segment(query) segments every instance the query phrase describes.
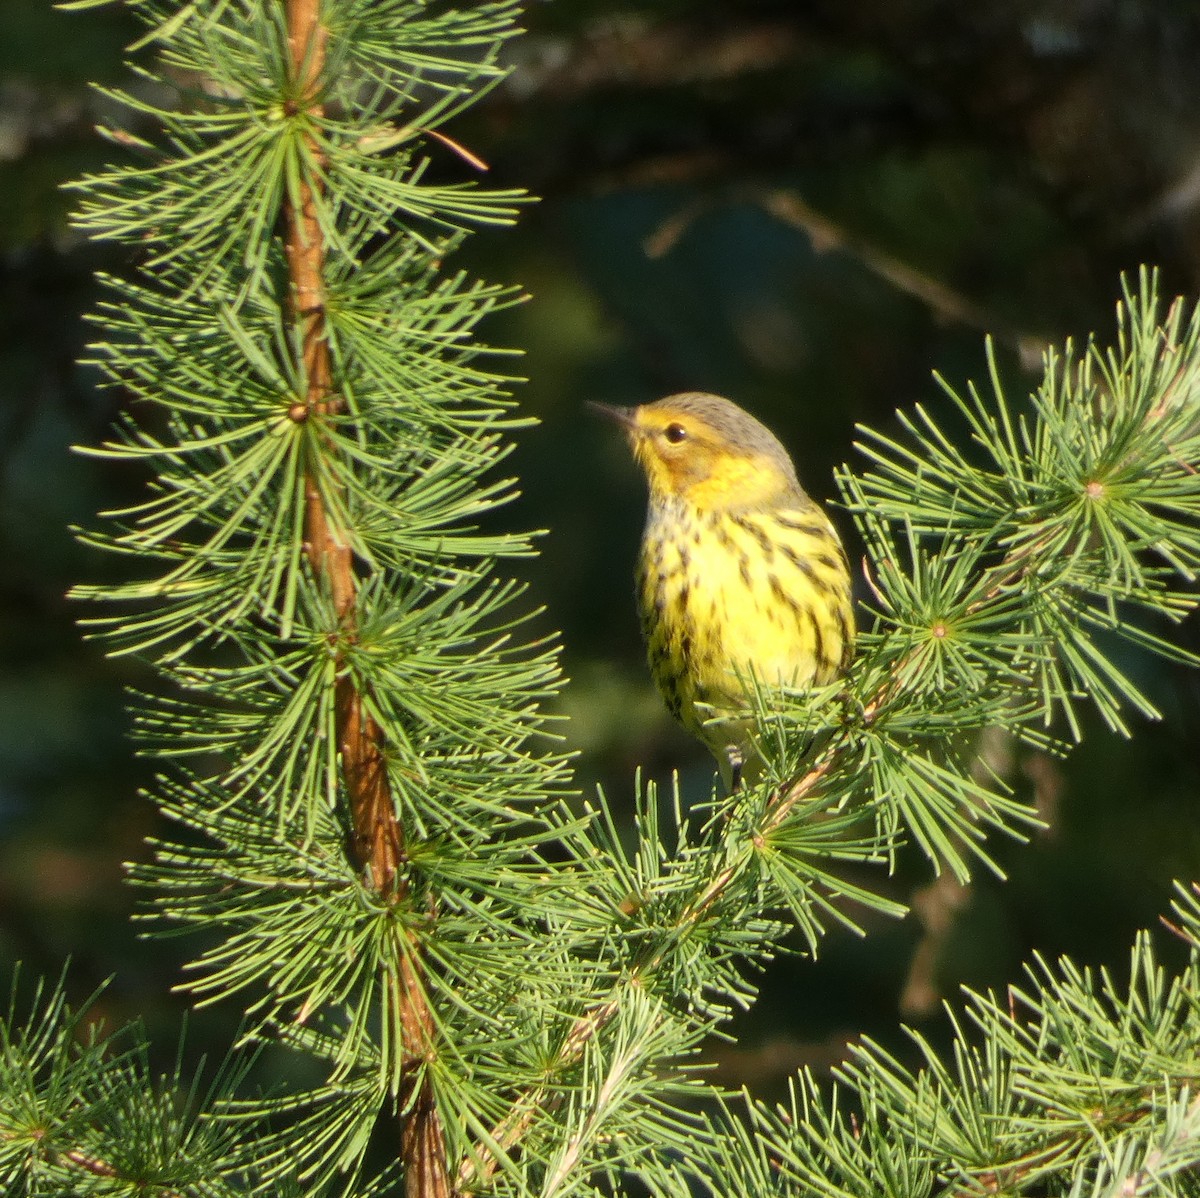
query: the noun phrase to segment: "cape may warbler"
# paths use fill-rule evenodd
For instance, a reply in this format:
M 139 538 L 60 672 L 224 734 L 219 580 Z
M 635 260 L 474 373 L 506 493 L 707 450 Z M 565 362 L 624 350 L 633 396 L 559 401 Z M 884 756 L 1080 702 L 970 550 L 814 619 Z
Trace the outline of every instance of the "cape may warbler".
M 846 666 L 853 649 L 854 628 L 848 567 L 838 535 L 824 511 L 804 493 L 786 449 L 766 427 L 726 398 L 690 391 L 630 409 L 590 405 L 622 426 L 649 485 L 649 506 L 637 570 L 636 593 L 651 672 L 672 714 L 715 753 L 727 785 L 734 789 L 753 750 L 752 722 L 745 717 L 751 676 L 766 684 L 801 687 L 829 682 Z

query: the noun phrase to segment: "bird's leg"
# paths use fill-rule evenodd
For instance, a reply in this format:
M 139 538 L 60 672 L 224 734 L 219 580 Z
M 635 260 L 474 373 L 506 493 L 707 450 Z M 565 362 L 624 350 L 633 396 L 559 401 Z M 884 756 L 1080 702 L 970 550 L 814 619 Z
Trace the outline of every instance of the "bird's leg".
M 741 787 L 744 762 L 744 755 L 742 749 L 737 746 L 728 746 L 726 750 L 726 757 L 729 775 L 728 779 L 730 794 L 736 794 Z

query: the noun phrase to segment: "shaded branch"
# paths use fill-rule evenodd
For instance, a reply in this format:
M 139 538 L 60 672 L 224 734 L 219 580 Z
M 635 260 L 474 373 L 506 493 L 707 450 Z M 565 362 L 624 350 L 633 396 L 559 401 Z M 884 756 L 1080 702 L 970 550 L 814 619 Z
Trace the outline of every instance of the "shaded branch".
M 1018 353 L 1023 366 L 1029 370 L 1036 366 L 1048 344 L 1044 338 L 1017 329 L 965 295 L 817 211 L 794 190 L 762 187 L 737 187 L 725 202 L 745 202 L 755 204 L 781 222 L 806 234 L 815 253 L 842 252 L 895 289 L 923 303 L 937 320 L 986 332 Z M 685 206 L 659 225 L 644 241 L 645 252 L 654 259 L 667 254 L 697 218 L 718 205 L 717 201 L 707 195 Z
M 107 1160 L 78 1148 L 72 1149 L 53 1149 L 45 1154 L 52 1163 L 61 1167 L 72 1167 L 93 1178 L 98 1178 L 120 1183 L 139 1184 L 139 1179 L 133 1176 L 128 1176 Z M 184 1198 L 180 1191 L 170 1188 L 156 1188 L 157 1198 Z M 6 1141 L 10 1142 L 16 1138 L 12 1133 L 0 1133 L 0 1142 Z

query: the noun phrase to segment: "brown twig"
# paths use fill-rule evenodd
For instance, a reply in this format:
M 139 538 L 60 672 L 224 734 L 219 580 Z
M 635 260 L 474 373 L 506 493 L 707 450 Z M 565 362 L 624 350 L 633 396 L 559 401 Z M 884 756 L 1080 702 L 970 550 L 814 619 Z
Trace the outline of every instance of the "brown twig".
M 72 1149 L 59 1154 L 58 1160 L 73 1165 L 94 1176 L 110 1179 L 121 1178 L 119 1170 L 108 1162 L 77 1149 Z M 163 1191 L 163 1198 L 171 1198 L 175 1195 L 174 1191 Z
M 505 1152 L 519 1142 L 538 1116 L 561 1100 L 548 1085 L 541 1085 L 528 1091 L 517 1100 L 506 1117 L 492 1129 L 488 1145 L 481 1147 L 479 1157 L 465 1160 L 458 1173 L 456 1193 L 469 1194 L 478 1190 L 499 1168 L 499 1155 L 491 1144 Z M 567 1069 L 579 1060 L 586 1046 L 620 1009 L 619 991 L 580 1016 L 571 1027 L 559 1051 L 553 1070 Z M 797 803 L 810 794 L 832 766 L 836 755 L 828 744 L 818 761 L 799 781 L 776 795 L 759 835 L 764 835 L 778 826 Z M 677 933 L 685 933 L 701 921 L 740 872 L 740 867 L 732 863 L 714 876 L 704 890 L 678 918 Z M 632 969 L 625 984 L 635 986 L 662 961 L 666 949 L 660 946 Z
M 463 1161 L 457 1174 L 455 1194 L 465 1196 L 476 1192 L 499 1170 L 501 1153 L 506 1153 L 524 1137 L 537 1117 L 557 1107 L 562 1102 L 562 1095 L 546 1084 L 531 1088 L 518 1098 L 508 1113 L 492 1130 L 487 1144 L 480 1147 L 478 1157 L 472 1156 Z M 619 996 L 613 995 L 577 1019 L 567 1034 L 554 1065 L 555 1070 L 566 1068 L 579 1060 L 587 1044 L 608 1022 L 619 1009 Z M 639 971 L 635 970 L 630 981 L 635 981 Z
M 510 89 L 521 95 L 543 97 L 557 105 L 600 90 L 641 88 L 658 89 L 686 87 L 753 76 L 788 66 L 815 44 L 813 37 L 799 33 L 792 22 L 784 20 L 741 20 L 726 28 L 715 24 L 702 26 L 626 12 L 619 16 L 586 21 L 580 36 L 571 39 L 530 35 Z
M 123 1174 L 121 1170 L 108 1161 L 77 1148 L 70 1149 L 52 1149 L 46 1152 L 46 1156 L 51 1162 L 60 1166 L 71 1166 L 95 1178 L 131 1182 L 136 1180 Z M 156 1191 L 160 1198 L 184 1198 L 180 1192 L 172 1189 L 161 1188 Z M 0 1142 L 12 1142 L 16 1137 L 12 1131 L 0 1133 Z M 39 1141 L 45 1139 L 45 1130 L 35 1135 L 34 1139 Z
M 1142 1116 L 1155 1113 L 1161 1102 L 1162 1089 L 1147 1084 L 1124 1109 L 1113 1111 L 1096 1109 L 1086 1112 L 1087 1130 L 1056 1136 L 1041 1148 L 973 1175 L 969 1184 L 950 1191 L 950 1198 L 978 1198 L 982 1195 L 1018 1193 L 1030 1178 L 1045 1175 L 1047 1168 L 1057 1160 L 1072 1160 L 1083 1146 L 1093 1145 L 1106 1130 L 1133 1127 Z M 1171 1148 L 1188 1141 L 1200 1112 L 1200 1094 L 1189 1102 L 1184 1125 L 1168 1145 L 1152 1145 L 1148 1149 L 1142 1166 L 1106 1189 L 1108 1193 L 1132 1196 L 1143 1192 L 1146 1184 L 1154 1175 Z M 1185 1077 L 1165 1079 L 1173 1089 L 1184 1085 L 1190 1089 L 1194 1078 Z
M 815 253 L 842 252 L 897 290 L 911 296 L 927 306 L 937 320 L 987 332 L 1017 351 L 1024 366 L 1035 367 L 1047 345 L 1043 338 L 1022 332 L 947 284 L 923 272 L 823 214 L 792 190 L 749 187 L 735 189 L 728 200 L 754 203 L 775 218 L 807 235 Z M 707 194 L 671 215 L 647 237 L 643 245 L 648 257 L 664 257 L 698 218 L 718 205 L 718 200 Z
M 335 694 L 337 740 L 353 828 L 353 850 L 379 899 L 396 905 L 408 897 L 404 871 L 404 832 L 396 813 L 387 773 L 385 734 L 367 707 L 366 698 L 340 654 L 340 675 Z M 431 1087 L 420 1066 L 432 1054 L 436 1028 L 424 989 L 416 944 L 396 945 L 401 967 L 388 980 L 402 1030 L 406 1086 L 400 1097 L 401 1120 L 400 1142 L 407 1198 L 446 1198 L 450 1194 L 444 1130 Z M 292 313 L 301 335 L 306 392 L 292 419 L 314 421 L 341 408 L 334 393 L 323 286 L 325 247 L 318 214 L 319 184 L 303 177 L 287 204 L 285 249 L 292 290 Z M 305 477 L 305 550 L 312 571 L 328 588 L 339 623 L 338 639 L 343 645 L 355 637 L 357 584 L 350 546 L 332 525 L 330 501 L 311 472 Z M 319 0 L 287 0 L 287 18 L 296 92 L 292 105 L 315 119 L 323 113 L 318 91 L 327 35 L 319 20 Z M 317 142 L 311 135 L 307 149 L 314 158 L 321 156 Z

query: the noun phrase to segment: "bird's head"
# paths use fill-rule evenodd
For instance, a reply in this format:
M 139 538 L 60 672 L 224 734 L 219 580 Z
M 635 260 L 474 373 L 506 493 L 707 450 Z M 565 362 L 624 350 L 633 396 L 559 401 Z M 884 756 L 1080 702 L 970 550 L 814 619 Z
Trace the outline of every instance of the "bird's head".
M 764 425 L 727 399 L 711 394 L 687 391 L 640 407 L 622 408 L 590 403 L 590 408 L 621 425 L 648 482 L 652 500 L 679 499 L 701 510 L 719 510 L 767 508 L 804 498 L 792 463 L 782 444 Z

